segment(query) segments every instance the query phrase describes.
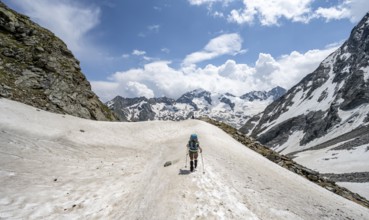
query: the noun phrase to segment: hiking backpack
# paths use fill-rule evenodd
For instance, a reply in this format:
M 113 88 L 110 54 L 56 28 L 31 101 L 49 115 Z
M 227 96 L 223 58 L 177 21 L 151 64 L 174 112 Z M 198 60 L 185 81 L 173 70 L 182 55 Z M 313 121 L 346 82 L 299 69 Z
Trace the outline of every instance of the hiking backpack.
M 199 145 L 198 141 L 192 140 L 190 140 L 188 144 L 189 147 L 189 151 L 193 152 L 197 152 L 199 147 Z

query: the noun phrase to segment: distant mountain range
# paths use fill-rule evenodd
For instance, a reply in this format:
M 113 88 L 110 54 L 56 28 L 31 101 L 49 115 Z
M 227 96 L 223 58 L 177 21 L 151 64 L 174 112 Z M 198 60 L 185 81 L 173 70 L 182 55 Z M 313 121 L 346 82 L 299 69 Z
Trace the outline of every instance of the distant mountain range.
M 118 96 L 106 103 L 109 108 L 115 112 L 122 121 L 137 121 L 160 120 L 182 120 L 194 117 L 208 116 L 213 119 L 221 121 L 238 128 L 244 125 L 245 121 L 254 115 L 264 110 L 266 106 L 284 94 L 286 90 L 280 87 L 276 87 L 269 91 L 256 91 L 250 92 L 238 97 L 229 93 L 222 94 L 218 93 L 212 93 L 202 89 L 198 89 L 184 94 L 179 98 L 175 100 L 167 97 L 153 98 L 148 99 L 144 97 L 132 98 L 125 98 Z

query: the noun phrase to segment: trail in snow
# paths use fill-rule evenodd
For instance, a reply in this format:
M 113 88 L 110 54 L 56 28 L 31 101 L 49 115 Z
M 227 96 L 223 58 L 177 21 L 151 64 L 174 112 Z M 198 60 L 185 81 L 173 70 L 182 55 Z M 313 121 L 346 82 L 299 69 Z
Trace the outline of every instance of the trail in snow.
M 368 219 L 369 210 L 334 194 L 278 166 L 251 150 L 243 146 L 218 128 L 201 121 L 118 123 L 92 121 L 40 111 L 25 105 L 0 98 L 0 218 L 11 219 L 41 219 L 233 219 Z M 186 144 L 191 133 L 197 133 L 203 150 L 205 174 L 202 173 L 202 166 L 200 158 L 197 172 L 189 173 L 189 167 L 185 168 Z M 166 161 L 173 161 L 172 165 L 167 167 L 163 166 Z

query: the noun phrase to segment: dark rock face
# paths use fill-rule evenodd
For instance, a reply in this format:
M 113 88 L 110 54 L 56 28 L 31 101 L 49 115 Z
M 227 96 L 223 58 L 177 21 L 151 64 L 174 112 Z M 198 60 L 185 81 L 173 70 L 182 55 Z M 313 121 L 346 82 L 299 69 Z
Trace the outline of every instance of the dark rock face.
M 116 120 L 114 115 L 98 98 L 91 90 L 91 86 L 82 73 L 79 64 L 65 44 L 52 33 L 29 20 L 29 18 L 10 9 L 0 2 L 0 96 L 24 103 L 38 108 L 57 113 L 65 113 L 79 117 L 97 120 Z
M 241 132 L 245 134 L 249 134 L 257 124 L 259 121 L 262 115 L 262 113 L 258 113 L 260 114 L 255 115 L 248 120 L 245 125 L 244 125 L 238 130 Z
M 322 137 L 327 134 L 330 130 L 334 129 L 343 122 L 339 115 L 339 111 L 355 110 L 361 106 L 369 104 L 369 82 L 368 78 L 369 58 L 369 12 L 352 31 L 348 40 L 336 51 L 326 58 L 314 72 L 308 75 L 279 99 L 269 105 L 265 110 L 258 124 L 252 130 L 252 137 L 256 138 L 262 143 L 270 147 L 282 145 L 287 141 L 289 135 L 294 131 L 302 131 L 304 135 L 300 142 L 301 146 L 306 144 L 317 138 Z M 301 109 L 306 109 L 299 114 L 292 112 Z M 250 128 L 246 127 L 240 130 L 250 132 Z M 368 122 L 368 116 L 362 123 Z M 363 114 L 367 114 L 365 109 Z M 285 114 L 291 117 L 283 116 Z M 282 115 L 284 119 L 281 120 Z
M 234 110 L 235 105 L 236 104 L 232 103 L 232 101 L 225 96 L 224 96 L 222 97 L 221 97 L 220 101 L 230 106 L 231 109 Z
M 287 91 L 283 88 L 278 86 L 268 91 L 253 91 L 240 96 L 241 99 L 244 99 L 249 101 L 260 100 L 265 100 L 269 98 L 272 98 L 272 100 L 275 100 L 279 98 L 285 94 L 286 92 Z

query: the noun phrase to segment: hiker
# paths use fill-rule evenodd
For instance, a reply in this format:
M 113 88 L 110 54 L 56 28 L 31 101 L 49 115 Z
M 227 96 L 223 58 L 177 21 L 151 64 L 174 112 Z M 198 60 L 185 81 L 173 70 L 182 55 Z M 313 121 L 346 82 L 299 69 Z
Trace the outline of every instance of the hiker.
M 190 139 L 187 145 L 188 151 L 189 151 L 190 163 L 190 169 L 192 173 L 197 166 L 197 165 L 198 159 L 197 161 L 198 155 L 198 151 L 199 149 L 201 154 L 202 153 L 202 149 L 200 146 L 197 135 L 195 134 L 191 134 Z

